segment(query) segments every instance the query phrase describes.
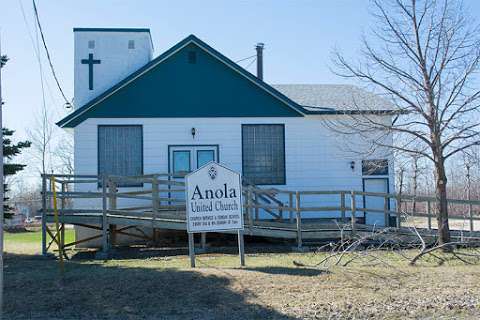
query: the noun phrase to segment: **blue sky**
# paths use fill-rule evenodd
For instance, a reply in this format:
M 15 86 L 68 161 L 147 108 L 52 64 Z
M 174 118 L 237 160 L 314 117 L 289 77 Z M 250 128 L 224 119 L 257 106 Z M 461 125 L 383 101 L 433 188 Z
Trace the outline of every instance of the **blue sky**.
M 254 54 L 255 42 L 264 42 L 266 46 L 264 68 L 265 80 L 270 83 L 340 83 L 345 81 L 331 73 L 329 67 L 332 48 L 338 47 L 348 55 L 354 56 L 359 47 L 361 31 L 371 27 L 371 19 L 368 13 L 370 4 L 368 0 L 334 0 L 328 1 L 290 0 L 236 1 L 218 0 L 188 1 L 156 1 L 138 0 L 134 1 L 94 0 L 71 1 L 49 0 L 36 0 L 46 38 L 59 79 L 68 97 L 73 97 L 73 27 L 150 27 L 156 56 L 190 34 L 194 34 L 233 60 L 237 60 Z M 42 99 L 38 65 L 29 33 L 35 38 L 32 4 L 30 0 L 3 0 L 0 15 L 0 24 L 2 39 L 2 49 L 11 59 L 3 73 L 3 95 L 6 102 L 4 110 L 4 125 L 16 130 L 19 138 L 26 135 L 25 129 L 34 124 L 34 115 L 40 108 Z M 64 114 L 63 104 L 44 59 L 44 73 L 47 77 L 46 98 L 48 106 L 55 114 L 56 121 Z M 470 0 L 465 2 L 471 14 L 480 17 L 480 1 Z M 27 27 L 19 4 L 22 3 L 25 11 Z M 255 65 L 248 68 L 253 73 Z M 241 64 L 246 66 L 248 61 Z

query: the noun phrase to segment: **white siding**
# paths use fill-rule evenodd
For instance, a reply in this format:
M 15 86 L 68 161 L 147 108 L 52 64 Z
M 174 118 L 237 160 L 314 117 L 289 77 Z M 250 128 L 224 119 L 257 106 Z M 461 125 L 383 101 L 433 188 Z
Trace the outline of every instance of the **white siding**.
M 348 145 L 356 145 L 356 152 L 363 147 L 367 151 L 367 145 L 359 137 L 342 135 L 334 132 L 325 123 L 325 119 L 320 116 L 311 116 L 303 118 L 166 118 L 89 119 L 75 128 L 75 174 L 97 174 L 97 126 L 104 124 L 143 124 L 144 174 L 168 172 L 168 145 L 191 145 L 204 144 L 219 145 L 219 157 L 222 164 L 240 172 L 242 171 L 241 124 L 264 123 L 280 123 L 285 125 L 286 185 L 274 186 L 281 189 L 296 190 L 362 190 L 361 160 L 367 156 L 349 150 Z M 326 196 L 321 197 L 311 197 L 311 202 L 322 200 L 321 204 L 338 203 L 336 199 L 330 199 Z M 389 155 L 390 171 L 390 191 L 394 191 L 393 168 L 393 158 Z M 369 154 L 368 158 L 385 158 L 385 154 L 378 151 L 374 154 Z M 194 139 L 190 133 L 193 126 L 197 131 Z M 350 161 L 355 161 L 355 170 L 350 169 Z M 93 184 L 82 188 L 97 189 Z M 331 214 L 323 214 L 320 216 L 331 216 Z
M 93 31 L 76 31 L 74 34 L 74 90 L 75 104 L 78 108 L 119 82 L 132 73 L 149 62 L 152 58 L 153 50 L 151 39 L 149 32 Z M 101 60 L 102 63 L 93 65 L 93 90 L 89 90 L 89 68 L 87 64 L 82 64 L 81 59 L 88 59 L 90 53 L 94 54 L 92 58 Z M 128 44 L 129 40 L 133 40 L 135 43 L 135 49 L 129 49 Z M 95 45 L 93 49 L 89 48 L 89 41 L 94 41 Z
M 241 125 L 259 123 L 274 124 L 285 124 L 286 184 L 274 187 L 289 190 L 362 190 L 362 170 L 361 159 L 366 158 L 388 158 L 390 166 L 389 173 L 390 191 L 394 192 L 393 155 L 379 151 L 367 156 L 357 152 L 369 150 L 369 145 L 358 136 L 336 134 L 325 122 L 327 118 L 320 116 L 311 116 L 303 118 L 136 118 L 114 119 L 88 119 L 75 128 L 75 174 L 97 174 L 97 143 L 98 125 L 113 124 L 138 124 L 143 125 L 144 174 L 168 172 L 168 145 L 219 145 L 219 162 L 241 173 L 242 167 Z M 338 197 L 326 196 L 302 196 L 302 204 L 314 206 L 336 206 L 340 203 Z M 101 208 L 101 201 L 83 200 L 75 200 L 75 207 L 94 208 Z M 339 212 L 305 213 L 306 217 L 339 217 Z M 98 232 L 80 227 L 76 229 L 78 238 L 88 237 Z M 119 199 L 118 207 L 133 205 L 142 205 L 142 200 Z M 94 184 L 85 185 L 75 187 L 79 191 L 98 191 L 98 186 Z M 117 239 L 121 242 L 130 242 L 135 239 L 121 236 Z M 85 246 L 99 246 L 101 241 L 91 241 Z M 194 139 L 190 133 L 193 126 L 197 131 Z M 357 197 L 358 206 L 362 205 L 362 197 Z M 350 167 L 350 161 L 355 161 L 354 171 Z M 268 214 L 262 213 L 263 218 L 272 218 Z M 351 151 L 351 146 L 355 146 L 355 152 Z

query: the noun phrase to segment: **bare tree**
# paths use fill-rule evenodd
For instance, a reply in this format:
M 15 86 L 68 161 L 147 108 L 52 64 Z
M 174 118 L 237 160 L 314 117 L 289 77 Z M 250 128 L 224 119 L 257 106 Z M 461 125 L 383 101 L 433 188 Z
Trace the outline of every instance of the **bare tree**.
M 360 80 L 378 93 L 383 95 L 392 102 L 397 113 L 389 124 L 374 115 L 352 117 L 356 123 L 349 127 L 366 136 L 371 136 L 371 132 L 382 132 L 384 136 L 393 136 L 393 140 L 376 138 L 374 142 L 377 146 L 392 148 L 411 154 L 416 154 L 430 160 L 433 164 L 435 176 L 435 191 L 437 199 L 437 220 L 439 241 L 440 245 L 450 242 L 450 235 L 448 219 L 446 161 L 457 153 L 479 144 L 479 106 L 480 90 L 474 86 L 478 76 L 480 57 L 480 47 L 479 28 L 467 14 L 459 1 L 439 0 L 395 0 L 385 1 L 375 0 L 373 14 L 376 21 L 375 28 L 367 35 L 363 37 L 361 54 L 358 62 L 351 62 L 337 51 L 334 61 L 340 75 L 344 77 Z
M 423 166 L 422 161 L 423 159 L 420 154 L 416 153 L 412 154 L 411 153 L 412 171 L 412 193 L 415 197 L 419 195 L 420 179 L 424 172 L 426 168 Z M 417 206 L 417 202 L 414 197 L 414 199 L 412 205 L 413 212 L 416 212 Z
M 35 120 L 33 128 L 27 130 L 28 136 L 32 143 L 33 157 L 39 161 L 40 165 L 38 169 L 41 174 L 46 174 L 50 168 L 50 147 L 53 135 L 53 130 L 54 130 L 50 115 L 44 103 L 40 111 Z
M 404 188 L 404 180 L 406 168 L 405 167 L 402 163 L 398 167 L 397 176 L 396 174 L 397 187 L 396 187 L 398 192 L 400 195 L 403 194 Z
M 59 140 L 53 153 L 53 156 L 55 160 L 55 165 L 56 169 L 59 173 L 68 174 L 74 174 L 74 145 L 73 134 L 69 132 L 63 132 L 61 137 Z

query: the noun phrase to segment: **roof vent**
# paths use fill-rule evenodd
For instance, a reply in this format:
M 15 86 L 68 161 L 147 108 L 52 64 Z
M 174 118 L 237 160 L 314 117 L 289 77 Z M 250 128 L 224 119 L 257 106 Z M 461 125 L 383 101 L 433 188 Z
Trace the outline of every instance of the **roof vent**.
M 194 51 L 189 51 L 188 54 L 188 62 L 191 64 L 195 64 L 196 62 L 196 52 Z

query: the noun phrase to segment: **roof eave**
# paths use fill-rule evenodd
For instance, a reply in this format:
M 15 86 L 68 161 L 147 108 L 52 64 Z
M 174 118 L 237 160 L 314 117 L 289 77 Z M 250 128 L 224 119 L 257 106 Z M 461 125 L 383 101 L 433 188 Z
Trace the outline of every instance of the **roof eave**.
M 409 113 L 404 111 L 398 110 L 329 110 L 315 111 L 303 109 L 307 115 L 368 115 L 366 114 L 375 115 L 393 115 L 406 114 Z

